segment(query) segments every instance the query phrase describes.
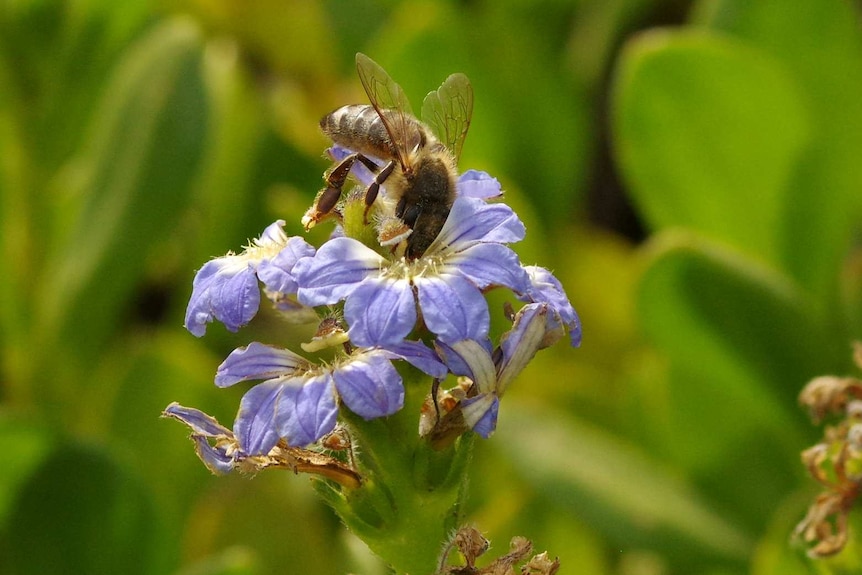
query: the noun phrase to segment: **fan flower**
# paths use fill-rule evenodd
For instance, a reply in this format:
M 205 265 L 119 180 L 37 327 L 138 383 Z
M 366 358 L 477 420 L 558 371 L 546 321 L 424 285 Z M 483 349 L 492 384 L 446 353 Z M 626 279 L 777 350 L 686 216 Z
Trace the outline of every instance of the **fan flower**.
M 455 201 L 445 224 L 436 239 L 421 257 L 411 261 L 404 258 L 388 259 L 353 238 L 340 237 L 329 240 L 311 257 L 301 259 L 292 269 L 299 285 L 298 300 L 308 306 L 329 305 L 345 299 L 344 316 L 349 326 L 348 334 L 353 344 L 365 347 L 396 345 L 405 339 L 418 323 L 417 303 L 425 326 L 441 340 L 451 342 L 467 339 L 481 339 L 487 336 L 491 317 L 482 291 L 495 286 L 505 286 L 518 293 L 526 293 L 530 286 L 529 277 L 513 251 L 503 244 L 521 240 L 524 236 L 524 226 L 511 209 L 503 204 L 487 204 L 481 199 L 459 196 Z
M 447 344 L 438 340 L 435 344 L 438 353 L 453 374 L 468 378 L 471 383 L 456 409 L 460 411 L 464 427 L 474 431 L 486 439 L 495 431 L 499 405 L 499 401 L 511 383 L 532 359 L 537 351 L 546 347 L 556 339 L 547 337 L 559 328 L 553 317 L 553 312 L 548 304 L 527 304 L 517 313 L 511 330 L 502 335 L 498 349 L 492 350 L 489 341 L 468 339 Z M 428 429 L 429 436 L 435 433 L 459 433 L 463 430 L 456 427 L 446 429 Z
M 260 291 L 258 281 L 263 282 L 268 296 L 285 309 L 291 307 L 284 302 L 287 296 L 295 295 L 297 286 L 292 270 L 298 259 L 314 255 L 314 248 L 300 237 L 287 237 L 283 230 L 284 220 L 279 220 L 266 228 L 263 233 L 239 254 L 230 253 L 207 262 L 196 274 L 193 285 L 193 292 L 186 309 L 185 328 L 198 338 L 205 335 L 207 324 L 216 319 L 225 325 L 228 330 L 235 332 L 250 321 L 257 313 L 260 302 Z
M 296 473 L 308 473 L 332 480 L 347 488 L 356 488 L 361 485 L 362 479 L 359 473 L 349 465 L 320 451 L 294 448 L 281 441 L 264 454 L 250 455 L 240 445 L 232 431 L 219 423 L 216 419 L 197 409 L 185 407 L 175 402 L 167 406 L 161 415 L 178 420 L 191 429 L 191 438 L 194 443 L 197 455 L 208 469 L 215 474 L 224 475 L 236 469 L 242 472 L 253 473 L 270 468 L 286 469 Z
M 234 424 L 234 433 L 244 452 L 252 455 L 268 453 L 282 438 L 289 447 L 313 444 L 335 428 L 339 399 L 353 412 L 367 420 L 390 415 L 401 409 L 404 399 L 404 389 L 401 377 L 390 361 L 397 359 L 404 360 L 435 378 L 443 378 L 448 371 L 432 351 L 420 343 L 406 341 L 389 349 L 356 349 L 327 365 L 317 365 L 288 350 L 255 342 L 232 352 L 217 370 L 215 382 L 218 387 L 228 387 L 242 381 L 265 380 L 250 389 L 241 400 L 240 409 Z
M 237 446 L 232 432 L 221 424 L 214 418 L 194 408 L 188 408 L 174 402 L 165 408 L 162 416 L 174 418 L 182 422 L 192 429 L 191 437 L 195 445 L 195 449 L 200 459 L 211 472 L 221 475 L 226 474 L 233 470 L 245 456 Z M 214 444 L 209 443 L 210 439 L 214 440 Z
M 556 323 L 557 329 L 549 332 L 549 337 L 556 333 L 561 336 L 564 329 L 569 335 L 571 347 L 580 347 L 582 332 L 579 316 L 569 301 L 559 280 L 547 269 L 537 266 L 525 266 L 524 268 L 529 277 L 531 287 L 519 298 L 523 301 L 537 303 L 546 303 L 553 312 L 550 320 Z M 554 339 L 551 344 L 557 340 Z
M 460 175 L 457 181 L 457 194 L 461 196 L 485 199 L 490 199 L 498 197 L 502 195 L 502 188 L 498 180 L 483 171 L 473 169 L 469 169 Z

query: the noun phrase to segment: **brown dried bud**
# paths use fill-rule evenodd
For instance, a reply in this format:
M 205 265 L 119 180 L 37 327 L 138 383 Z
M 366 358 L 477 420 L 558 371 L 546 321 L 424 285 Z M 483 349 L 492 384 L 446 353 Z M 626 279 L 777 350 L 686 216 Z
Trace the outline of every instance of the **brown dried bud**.
M 814 423 L 820 423 L 826 415 L 840 413 L 844 411 L 849 401 L 853 399 L 862 399 L 862 382 L 853 378 L 843 378 L 835 376 L 821 376 L 813 379 L 804 387 L 799 397 L 800 404 L 809 408 L 810 415 Z

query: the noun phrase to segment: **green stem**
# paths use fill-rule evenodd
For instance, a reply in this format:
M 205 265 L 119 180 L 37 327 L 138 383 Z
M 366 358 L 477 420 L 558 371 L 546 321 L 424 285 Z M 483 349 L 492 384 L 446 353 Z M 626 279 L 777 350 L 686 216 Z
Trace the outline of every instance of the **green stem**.
M 427 442 L 418 437 L 419 408 L 430 387 L 429 379 L 411 368 L 405 379 L 406 396 L 404 409 L 389 418 L 366 421 L 350 413 L 343 414 L 357 450 L 357 465 L 364 482 L 360 488 L 347 492 L 339 492 L 321 485 L 318 491 L 333 507 L 347 526 L 399 574 L 428 575 L 435 571 L 439 556 L 450 535 L 462 522 L 463 499 L 466 495 L 466 473 L 472 450 L 473 436 L 467 433 L 446 450 L 434 451 Z

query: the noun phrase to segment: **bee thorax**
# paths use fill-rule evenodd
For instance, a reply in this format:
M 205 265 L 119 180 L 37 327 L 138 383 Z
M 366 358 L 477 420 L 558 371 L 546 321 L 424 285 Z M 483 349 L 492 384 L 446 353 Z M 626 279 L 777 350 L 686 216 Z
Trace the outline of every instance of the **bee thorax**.
M 416 164 L 414 173 L 396 207 L 396 215 L 414 230 L 408 239 L 407 257 L 414 258 L 421 256 L 436 238 L 445 223 L 455 196 L 456 172 L 448 152 L 444 151 L 438 154 L 428 153 Z

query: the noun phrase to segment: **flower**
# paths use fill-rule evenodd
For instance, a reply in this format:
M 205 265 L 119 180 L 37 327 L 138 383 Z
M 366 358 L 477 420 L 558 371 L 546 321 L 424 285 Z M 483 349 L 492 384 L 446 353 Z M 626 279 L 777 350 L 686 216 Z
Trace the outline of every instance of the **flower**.
M 471 169 L 461 174 L 457 181 L 457 195 L 485 199 L 490 199 L 498 197 L 502 195 L 502 189 L 499 181 L 483 171 Z
M 548 314 L 552 311 L 548 303 L 527 304 L 516 315 L 512 329 L 502 335 L 500 344 L 496 350 L 491 350 L 489 341 L 468 339 L 448 344 L 440 341 L 435 342 L 435 349 L 454 375 L 468 377 L 472 384 L 458 406 L 465 428 L 471 429 L 486 439 L 495 431 L 499 405 L 499 401 L 511 383 L 533 358 L 536 352 L 546 346 L 548 333 L 556 329 L 555 321 Z M 463 432 L 457 426 L 450 428 L 443 427 L 439 429 L 429 429 L 432 441 L 439 439 L 433 436 L 440 433 L 450 434 Z
M 260 302 L 259 280 L 264 283 L 269 297 L 275 301 L 296 293 L 297 285 L 292 272 L 293 267 L 300 258 L 314 255 L 314 248 L 300 237 L 287 237 L 282 228 L 286 224 L 282 219 L 272 224 L 240 254 L 231 254 L 208 261 L 197 273 L 193 285 L 193 292 L 187 307 L 184 326 L 194 335 L 201 338 L 205 333 L 207 324 L 215 319 L 223 323 L 228 330 L 235 332 L 250 321 L 257 313 Z
M 245 472 L 255 472 L 269 468 L 284 468 L 296 473 L 303 472 L 322 476 L 337 482 L 344 487 L 355 488 L 361 485 L 362 478 L 352 466 L 321 452 L 289 447 L 282 442 L 274 446 L 266 454 L 249 455 L 240 445 L 232 431 L 223 426 L 214 418 L 197 409 L 184 407 L 175 402 L 168 405 L 161 415 L 181 421 L 192 430 L 191 436 L 198 456 L 208 469 L 218 475 L 224 475 L 236 469 Z
M 524 237 L 524 226 L 511 209 L 503 204 L 487 204 L 482 200 L 460 195 L 455 201 L 446 222 L 435 240 L 421 257 L 411 261 L 404 258 L 388 259 L 354 239 L 346 237 L 334 238 L 325 243 L 314 256 L 301 259 L 293 269 L 299 286 L 297 300 L 308 306 L 333 304 L 345 299 L 344 316 L 349 326 L 348 335 L 354 344 L 365 347 L 395 345 L 404 340 L 415 327 L 418 319 L 417 304 L 426 327 L 441 340 L 450 342 L 466 339 L 481 339 L 488 334 L 490 316 L 482 291 L 494 286 L 505 286 L 519 293 L 526 293 L 530 286 L 529 277 L 513 251 L 503 244 L 518 241 Z
M 582 333 L 580 320 L 578 315 L 569 301 L 559 280 L 547 269 L 537 266 L 525 266 L 524 269 L 528 274 L 530 282 L 530 287 L 525 294 L 519 298 L 523 301 L 537 303 L 546 303 L 554 313 L 553 317 L 557 324 L 558 330 L 549 331 L 549 337 L 553 337 L 554 333 L 560 334 L 563 329 L 569 333 L 571 347 L 580 347 Z M 552 344 L 559 338 L 551 340 L 548 345 Z
M 214 418 L 196 409 L 184 407 L 173 401 L 163 412 L 163 417 L 171 417 L 184 423 L 192 429 L 191 437 L 195 444 L 195 449 L 199 457 L 209 470 L 219 475 L 228 473 L 237 465 L 237 461 L 244 456 L 233 445 L 233 433 L 222 425 Z M 209 443 L 209 439 L 215 439 L 215 446 Z
M 316 365 L 291 351 L 255 342 L 248 346 L 234 350 L 218 368 L 215 382 L 218 387 L 228 387 L 245 380 L 266 380 L 251 388 L 242 399 L 234 427 L 236 437 L 246 454 L 266 454 L 283 438 L 289 446 L 304 446 L 315 442 L 335 428 L 339 399 L 352 411 L 366 420 L 391 415 L 403 407 L 404 391 L 402 380 L 390 360 L 402 359 L 434 377 L 443 378 L 447 370 L 430 349 L 417 342 L 404 342 L 389 349 L 356 349 L 328 365 Z

